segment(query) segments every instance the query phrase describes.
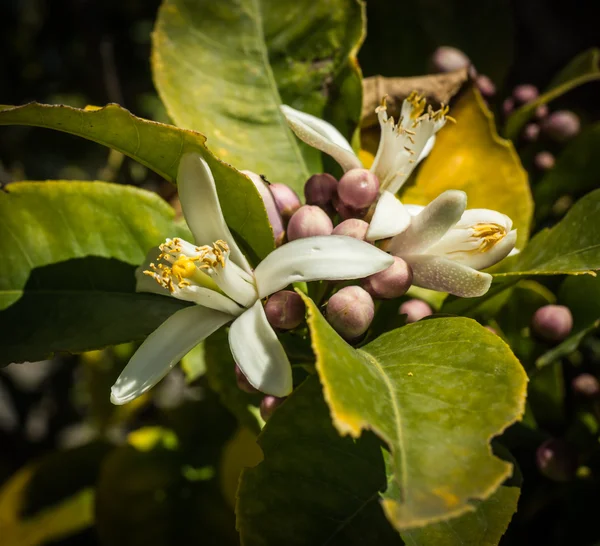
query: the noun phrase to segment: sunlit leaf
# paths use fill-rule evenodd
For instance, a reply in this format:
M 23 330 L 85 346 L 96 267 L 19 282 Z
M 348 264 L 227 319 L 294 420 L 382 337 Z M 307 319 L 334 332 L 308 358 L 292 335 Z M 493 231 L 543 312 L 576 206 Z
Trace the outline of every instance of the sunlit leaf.
M 404 192 L 403 201 L 425 205 L 445 190 L 456 189 L 465 191 L 468 196 L 468 208 L 484 208 L 493 209 L 508 215 L 513 221 L 514 228 L 518 229 L 518 247 L 522 247 L 527 240 L 533 211 L 533 205 L 527 175 L 512 144 L 497 135 L 492 115 L 477 90 L 472 87 L 461 95 L 452 109 L 450 114 L 458 120 L 456 124 L 448 123 L 439 133 L 433 150 L 418 173 L 415 184 Z
M 340 437 L 333 426 L 317 379 L 312 377 L 294 391 L 290 397 L 274 413 L 259 436 L 258 442 L 264 453 L 264 460 L 254 468 L 243 470 L 236 509 L 238 527 L 243 544 L 250 546 L 277 546 L 283 544 L 291 546 L 347 546 L 373 544 L 384 546 L 399 546 L 403 543 L 397 533 L 386 520 L 380 505 L 380 493 L 386 486 L 385 468 L 379 444 L 374 435 L 368 434 L 357 440 Z
M 114 103 L 99 109 L 79 109 L 66 106 L 53 106 L 33 103 L 18 107 L 0 106 L 0 125 L 29 125 L 62 131 L 91 140 L 119 151 L 147 166 L 168 180 L 175 181 L 180 158 L 184 152 L 196 152 L 206 160 L 214 174 L 224 214 L 229 226 L 260 259 L 274 249 L 273 237 L 262 201 L 253 183 L 230 166 L 218 160 L 205 146 L 206 137 L 199 133 L 138 118 Z
M 397 529 L 404 530 L 462 515 L 474 509 L 473 501 L 488 499 L 511 473 L 512 466 L 492 456 L 489 440 L 520 418 L 523 412 L 527 377 L 523 369 L 506 344 L 474 321 L 457 317 L 421 321 L 387 333 L 358 350 L 354 349 L 339 337 L 309 299 L 305 297 L 317 367 L 334 424 L 340 433 L 358 437 L 364 429 L 372 429 L 389 445 L 392 455 L 394 477 L 401 492 L 401 502 L 387 497 L 383 504 L 387 517 Z
M 518 136 L 520 130 L 527 121 L 533 114 L 538 106 L 548 103 L 580 85 L 600 79 L 600 49 L 594 48 L 580 54 L 571 61 L 554 79 L 546 92 L 538 97 L 537 99 L 524 105 L 511 114 L 507 121 L 505 131 L 508 138 L 515 140 Z
M 309 174 L 322 170 L 320 155 L 304 146 L 292 134 L 278 108 L 283 103 L 332 121 L 349 139 L 358 124 L 361 106 L 361 81 L 354 56 L 363 35 L 362 7 L 357 0 L 335 0 L 325 3 L 303 0 L 284 2 L 277 0 L 226 0 L 214 1 L 165 0 L 161 7 L 153 36 L 153 68 L 155 83 L 171 117 L 179 126 L 203 131 L 209 138 L 208 145 L 219 157 L 241 169 L 247 169 L 266 175 L 270 180 L 287 183 L 300 193 Z
M 600 179 L 600 157 L 598 153 L 600 146 L 600 122 L 588 128 L 570 142 L 558 157 L 556 163 L 536 185 L 534 192 L 536 207 L 535 217 L 538 222 L 542 221 L 550 214 L 553 205 L 558 198 L 564 195 L 577 198 L 598 187 Z

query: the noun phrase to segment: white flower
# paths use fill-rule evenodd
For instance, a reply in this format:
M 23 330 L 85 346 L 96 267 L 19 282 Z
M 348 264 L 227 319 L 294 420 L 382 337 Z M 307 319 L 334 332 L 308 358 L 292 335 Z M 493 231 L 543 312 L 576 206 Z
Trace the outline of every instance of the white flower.
M 393 236 L 386 247 L 389 252 L 405 260 L 412 267 L 414 284 L 429 289 L 446 292 L 462 297 L 476 297 L 485 294 L 490 287 L 492 275 L 477 270 L 488 268 L 503 259 L 513 251 L 517 237 L 517 231 L 512 229 L 512 222 L 509 217 L 496 211 L 485 209 L 466 209 L 467 197 L 463 191 L 450 190 L 443 193 L 425 207 L 414 205 L 403 205 L 393 195 L 383 196 L 378 203 L 369 230 L 371 240 Z M 397 230 L 394 235 L 394 224 Z
M 260 300 L 296 281 L 335 280 L 361 278 L 387 268 L 394 261 L 390 255 L 365 242 L 342 236 L 315 237 L 297 240 L 282 246 L 270 254 L 253 270 L 237 245 L 224 220 L 211 170 L 199 155 L 188 153 L 180 161 L 178 176 L 179 195 L 184 215 L 197 244 L 193 244 L 178 238 L 170 239 L 150 252 L 144 265 L 136 271 L 138 291 L 148 291 L 171 296 L 197 304 L 176 312 L 148 337 L 131 359 L 112 388 L 111 401 L 116 404 L 123 404 L 134 399 L 155 385 L 192 348 L 220 327 L 233 320 L 229 333 L 230 348 L 235 360 L 252 385 L 263 392 L 277 396 L 286 396 L 293 389 L 290 361 L 268 321 Z
M 414 92 L 403 102 L 399 122 L 395 123 L 393 117 L 388 117 L 385 98 L 376 110 L 381 128 L 381 136 L 376 156 L 370 169 L 379 179 L 381 192 L 388 191 L 395 194 L 405 182 L 418 162 L 428 155 L 434 143 L 435 133 L 444 126 L 447 118 L 448 106 L 434 112 L 431 106 L 427 107 L 425 99 Z M 308 144 L 332 156 L 342 167 L 346 171 L 363 166 L 360 160 L 354 153 L 349 143 L 337 129 L 326 121 L 284 105 L 281 108 L 291 128 L 299 138 Z

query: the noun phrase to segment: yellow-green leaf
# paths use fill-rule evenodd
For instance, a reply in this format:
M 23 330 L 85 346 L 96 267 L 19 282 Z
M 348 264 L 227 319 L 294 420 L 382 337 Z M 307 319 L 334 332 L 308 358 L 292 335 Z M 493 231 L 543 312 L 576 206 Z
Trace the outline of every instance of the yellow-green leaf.
M 533 204 L 527 176 L 512 143 L 501 138 L 497 134 L 493 117 L 477 90 L 471 86 L 461 95 L 452 109 L 450 114 L 458 120 L 456 124 L 449 123 L 439 132 L 434 148 L 417 175 L 415 185 L 407 188 L 402 198 L 405 202 L 425 205 L 445 190 L 456 189 L 465 191 L 468 196 L 468 208 L 484 208 L 493 209 L 508 215 L 513 221 L 514 228 L 518 229 L 518 248 L 523 247 L 528 237 L 533 210 Z

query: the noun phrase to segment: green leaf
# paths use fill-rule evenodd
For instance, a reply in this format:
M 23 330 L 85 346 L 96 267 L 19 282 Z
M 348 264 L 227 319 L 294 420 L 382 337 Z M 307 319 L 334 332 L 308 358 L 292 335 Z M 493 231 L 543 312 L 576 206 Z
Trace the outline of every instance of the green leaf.
M 475 510 L 457 518 L 441 523 L 429 525 L 419 529 L 403 532 L 402 537 L 407 546 L 497 546 L 517 509 L 517 505 L 520 494 L 520 487 L 522 479 L 519 472 L 518 476 L 512 478 L 506 482 L 490 497 L 484 501 L 476 501 Z M 516 462 L 504 448 L 499 454 L 506 458 L 514 464 L 515 472 L 518 473 Z M 386 495 L 391 494 L 388 489 Z
M 600 148 L 600 122 L 587 128 L 572 141 L 567 146 L 558 157 L 555 166 L 547 172 L 534 189 L 534 194 L 536 206 L 536 221 L 540 222 L 546 219 L 551 212 L 553 204 L 560 197 L 566 195 L 578 198 L 597 187 L 600 179 L 600 158 L 597 153 Z
M 387 333 L 357 351 L 339 337 L 308 298 L 304 298 L 308 309 L 313 348 L 317 358 L 316 367 L 321 379 L 334 424 L 340 433 L 358 437 L 364 429 L 371 429 L 387 442 L 392 454 L 393 470 L 403 501 L 386 499 L 383 504 L 387 517 L 399 531 L 459 516 L 473 509 L 473 501 L 488 499 L 511 472 L 512 466 L 492 456 L 489 440 L 523 415 L 527 376 L 508 346 L 501 339 L 470 319 L 456 317 L 421 321 Z
M 204 131 L 209 136 L 209 146 L 221 158 L 241 169 L 248 169 L 267 176 L 271 180 L 288 184 L 301 194 L 303 185 L 309 175 L 322 170 L 320 154 L 300 144 L 288 128 L 278 106 L 284 103 L 334 123 L 350 139 L 360 119 L 362 94 L 360 77 L 355 55 L 363 35 L 362 5 L 356 0 L 332 0 L 326 3 L 303 0 L 284 2 L 277 0 L 222 0 L 218 1 L 165 0 L 160 9 L 153 37 L 153 74 L 158 91 L 171 117 L 178 126 Z
M 243 471 L 238 493 L 237 524 L 243 544 L 247 546 L 274 546 L 284 544 L 291 546 L 345 546 L 371 544 L 386 546 L 399 546 L 403 542 L 386 520 L 380 505 L 380 491 L 386 487 L 385 469 L 379 443 L 373 435 L 367 434 L 356 441 L 339 436 L 333 426 L 317 378 L 311 377 L 294 391 L 270 418 L 257 440 L 264 453 L 264 460 L 255 467 Z
M 214 175 L 224 215 L 229 227 L 261 259 L 274 249 L 273 236 L 260 195 L 251 181 L 230 166 L 218 160 L 205 146 L 206 137 L 199 133 L 139 118 L 114 103 L 99 109 L 79 109 L 66 106 L 53 106 L 33 103 L 18 107 L 0 106 L 0 125 L 25 125 L 43 127 L 66 132 L 91 140 L 119 151 L 150 168 L 168 180 L 175 182 L 180 157 L 187 152 L 196 152 L 207 161 Z
M 522 106 L 514 112 L 512 114 L 507 121 L 505 131 L 508 138 L 514 140 L 518 137 L 520 130 L 523 126 L 533 114 L 538 106 L 548 103 L 580 85 L 600 79 L 600 49 L 593 48 L 580 54 L 571 61 L 557 76 L 552 82 L 547 91 L 535 100 Z
M 537 233 L 521 253 L 503 263 L 502 271 L 495 274 L 500 277 L 507 276 L 555 275 L 562 274 L 594 274 L 594 270 L 600 269 L 600 190 L 594 190 L 578 201 L 561 221 L 551 228 L 547 228 Z
M 42 360 L 59 351 L 74 353 L 97 349 L 134 340 L 142 340 L 172 314 L 190 304 L 170 297 L 135 292 L 134 267 L 117 261 L 103 258 L 89 257 L 46 266 L 34 270 L 19 301 L 0 313 L 0 343 L 2 350 L 0 357 L 0 366 L 13 362 L 33 361 Z
M 445 190 L 456 189 L 465 191 L 468 196 L 468 208 L 488 208 L 504 213 L 512 219 L 514 228 L 518 230 L 518 247 L 522 248 L 527 240 L 533 211 L 533 203 L 526 173 L 512 143 L 498 136 L 492 115 L 478 91 L 470 86 L 457 100 L 450 113 L 456 118 L 457 124 L 448 123 L 439 133 L 433 150 L 417 174 L 415 184 L 408 187 L 402 195 L 403 202 L 426 205 Z
M 29 276 L 34 268 L 75 258 L 90 256 L 113 258 L 134 265 L 141 264 L 149 249 L 174 234 L 173 209 L 156 194 L 128 186 L 96 182 L 54 181 L 50 182 L 24 182 L 12 184 L 7 192 L 0 192 L 0 253 L 3 257 L 3 273 L 0 279 L 0 309 L 4 309 L 19 299 Z

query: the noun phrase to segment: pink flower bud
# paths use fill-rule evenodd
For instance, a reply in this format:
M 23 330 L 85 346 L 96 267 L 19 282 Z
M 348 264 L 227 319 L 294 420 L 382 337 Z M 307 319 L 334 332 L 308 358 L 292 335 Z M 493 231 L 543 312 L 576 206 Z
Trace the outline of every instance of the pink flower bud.
M 413 277 L 411 268 L 405 261 L 398 257 L 394 257 L 394 263 L 386 269 L 363 279 L 362 284 L 363 288 L 374 298 L 387 299 L 391 299 L 402 296 L 411 286 Z
M 539 96 L 539 92 L 537 88 L 530 84 L 522 84 L 515 87 L 513 91 L 512 95 L 517 103 L 521 104 L 525 104 L 530 102 L 534 100 Z
M 322 207 L 330 203 L 337 190 L 338 181 L 331 175 L 326 173 L 312 175 L 306 183 L 304 188 L 304 192 L 307 204 L 320 206 Z
M 238 365 L 235 366 L 236 381 L 238 388 L 243 391 L 250 394 L 254 394 L 260 392 L 256 388 L 252 386 Z
M 536 167 L 540 170 L 546 170 L 550 169 L 554 166 L 555 162 L 555 158 L 550 152 L 546 151 L 541 151 L 535 155 L 534 159 L 534 163 Z
M 271 225 L 277 246 L 279 246 L 283 241 L 285 233 L 282 218 L 273 196 L 269 189 L 268 184 L 257 174 L 251 171 L 245 170 L 241 172 L 247 176 L 254 184 L 260 194 L 266 209 L 269 221 Z
M 335 194 L 332 199 L 332 203 L 336 211 L 343 220 L 361 218 L 367 213 L 367 209 L 357 210 L 343 203 L 340 198 L 338 194 Z
M 271 417 L 275 411 L 283 402 L 286 398 L 280 398 L 270 395 L 266 395 L 262 400 L 259 407 L 261 416 L 264 421 L 268 421 Z
M 514 100 L 510 97 L 504 100 L 502 105 L 502 109 L 505 116 L 508 116 L 514 109 Z
M 523 133 L 523 139 L 528 142 L 534 142 L 538 139 L 540 132 L 540 126 L 534 123 L 530 123 L 525 126 Z
M 574 112 L 568 111 L 558 111 L 553 113 L 546 119 L 542 122 L 542 129 L 549 137 L 558 142 L 564 142 L 574 137 L 580 132 L 581 126 L 580 119 Z
M 549 439 L 539 446 L 536 453 L 536 464 L 541 474 L 554 481 L 563 482 L 571 480 L 574 477 L 577 465 L 576 456 L 573 450 L 565 441 L 558 439 Z
M 305 305 L 300 295 L 293 291 L 284 290 L 275 293 L 269 298 L 265 306 L 265 313 L 270 324 L 275 328 L 287 330 L 295 328 L 303 321 L 305 313 Z
M 535 111 L 535 115 L 536 119 L 541 120 L 547 117 L 549 112 L 549 108 L 546 104 L 542 104 L 537 107 Z
M 470 65 L 471 63 L 470 59 L 460 50 L 456 48 L 448 46 L 441 46 L 436 49 L 433 54 L 431 60 L 434 69 L 439 72 L 449 72 L 461 69 Z
M 532 329 L 538 336 L 547 341 L 554 342 L 559 342 L 564 340 L 570 333 L 573 325 L 573 320 L 571 312 L 567 307 L 560 305 L 547 305 L 538 309 L 533 316 L 532 321 Z
M 333 223 L 327 214 L 320 207 L 309 205 L 304 205 L 297 210 L 292 216 L 287 227 L 287 235 L 289 241 L 307 237 L 323 235 L 330 235 L 333 230 Z
M 273 196 L 278 209 L 281 215 L 285 219 L 289 219 L 301 206 L 300 200 L 296 193 L 290 188 L 284 184 L 279 183 L 275 183 L 268 186 Z
M 488 76 L 484 75 L 479 75 L 476 79 L 476 85 L 483 96 L 489 98 L 493 97 L 496 93 L 496 88 L 493 82 Z
M 328 321 L 339 334 L 346 340 L 352 340 L 364 334 L 369 327 L 374 317 L 374 303 L 370 295 L 363 289 L 357 286 L 348 286 L 335 293 L 329 300 L 326 309 L 326 316 Z
M 584 398 L 597 398 L 600 394 L 600 383 L 596 377 L 588 373 L 583 373 L 574 378 L 571 385 L 574 393 L 575 394 Z
M 375 174 L 366 169 L 352 169 L 343 175 L 339 182 L 337 191 L 341 202 L 345 205 L 354 209 L 358 210 L 367 208 L 374 202 L 378 195 L 379 191 L 379 181 Z
M 486 329 L 492 333 L 496 335 L 498 335 L 498 332 L 492 327 L 488 325 L 484 327 Z
M 404 302 L 399 309 L 399 314 L 407 314 L 407 323 L 413 323 L 433 314 L 433 311 L 427 303 L 421 300 L 414 299 Z
M 368 223 L 362 220 L 354 218 L 352 218 L 343 221 L 334 228 L 333 233 L 335 235 L 342 235 L 352 237 L 364 241 L 369 227 Z

